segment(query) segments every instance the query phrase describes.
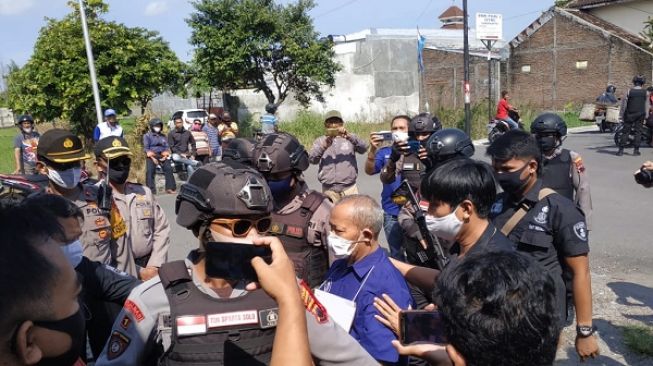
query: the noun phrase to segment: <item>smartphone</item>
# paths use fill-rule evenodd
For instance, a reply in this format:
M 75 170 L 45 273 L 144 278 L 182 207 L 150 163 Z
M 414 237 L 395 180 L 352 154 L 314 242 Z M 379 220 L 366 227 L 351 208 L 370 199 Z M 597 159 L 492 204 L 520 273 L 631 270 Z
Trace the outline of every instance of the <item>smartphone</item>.
M 419 153 L 419 150 L 421 146 L 421 142 L 416 140 L 410 140 L 406 143 L 409 147 L 409 152 L 412 153 Z
M 225 279 L 230 280 L 243 280 L 247 282 L 254 282 L 259 280 L 251 264 L 252 257 L 262 257 L 267 263 L 271 263 L 272 259 L 272 254 L 270 246 L 257 246 L 252 244 L 242 243 L 208 242 L 205 247 L 206 251 L 205 270 L 208 277 Z
M 416 310 L 401 311 L 399 316 L 400 338 L 401 343 L 405 345 L 417 342 L 442 343 L 446 342 L 444 335 L 441 319 L 441 315 L 439 311 Z
M 393 136 L 391 131 L 381 131 L 377 132 L 372 133 L 382 138 L 384 142 L 385 141 L 393 141 Z
M 339 135 L 340 133 L 338 128 L 327 128 L 326 131 L 326 136 L 333 137 L 335 137 Z

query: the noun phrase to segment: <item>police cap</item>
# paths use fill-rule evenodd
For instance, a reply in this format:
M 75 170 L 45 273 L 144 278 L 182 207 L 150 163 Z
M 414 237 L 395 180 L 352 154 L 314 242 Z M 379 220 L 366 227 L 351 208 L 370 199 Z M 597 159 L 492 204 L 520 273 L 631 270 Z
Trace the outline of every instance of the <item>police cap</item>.
M 122 156 L 132 156 L 132 153 L 130 149 L 128 144 L 124 138 L 116 136 L 110 136 L 102 139 L 97 142 L 95 146 L 94 151 L 96 158 L 101 157 L 108 159 L 113 159 Z
M 44 159 L 57 163 L 69 163 L 89 159 L 91 156 L 85 153 L 81 139 L 68 130 L 60 129 L 47 130 L 40 138 L 37 148 L 37 153 L 39 160 Z

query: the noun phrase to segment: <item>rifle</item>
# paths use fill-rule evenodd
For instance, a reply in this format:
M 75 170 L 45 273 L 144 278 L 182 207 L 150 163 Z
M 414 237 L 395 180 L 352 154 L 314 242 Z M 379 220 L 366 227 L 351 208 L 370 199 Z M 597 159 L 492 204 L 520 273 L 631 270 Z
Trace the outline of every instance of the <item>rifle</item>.
M 426 243 L 426 248 L 422 248 L 416 253 L 419 259 L 423 264 L 431 260 L 435 260 L 439 270 L 443 270 L 448 262 L 448 258 L 445 257 L 444 252 L 438 240 L 434 240 L 427 227 L 423 210 L 421 208 L 413 190 L 407 180 L 404 179 L 399 187 L 393 192 L 393 196 L 403 196 L 410 201 L 413 207 L 415 208 L 414 217 L 421 235 Z
M 110 217 L 110 213 L 112 206 L 112 188 L 109 183 L 109 168 L 110 160 L 107 156 L 107 166 L 105 175 L 105 179 L 100 183 L 98 190 L 98 207 L 105 216 Z

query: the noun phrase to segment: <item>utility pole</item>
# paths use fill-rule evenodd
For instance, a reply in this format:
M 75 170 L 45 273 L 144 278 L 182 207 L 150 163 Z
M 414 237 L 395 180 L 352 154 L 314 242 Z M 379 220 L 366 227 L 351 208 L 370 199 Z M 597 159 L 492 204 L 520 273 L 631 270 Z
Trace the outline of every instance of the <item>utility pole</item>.
M 493 105 L 492 96 L 492 56 L 491 51 L 495 41 L 489 40 L 482 40 L 482 42 L 486 47 L 488 51 L 487 60 L 488 58 L 488 104 L 489 122 L 494 118 L 492 110 Z
M 463 0 L 464 26 L 464 91 L 465 113 L 465 131 L 467 135 L 471 136 L 471 102 L 470 87 L 469 78 L 470 80 L 469 71 L 469 50 L 468 27 L 468 13 L 467 0 Z
M 84 0 L 78 0 L 79 4 L 81 20 L 82 25 L 86 51 L 93 93 L 98 124 L 103 122 L 102 113 L 99 91 L 97 82 L 91 43 L 90 40 L 83 1 Z

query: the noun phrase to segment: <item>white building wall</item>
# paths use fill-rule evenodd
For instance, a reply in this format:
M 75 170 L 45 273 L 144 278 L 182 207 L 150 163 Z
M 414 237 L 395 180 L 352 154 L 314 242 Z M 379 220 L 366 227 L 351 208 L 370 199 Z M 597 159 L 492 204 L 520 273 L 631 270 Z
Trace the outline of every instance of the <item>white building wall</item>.
M 629 2 L 601 7 L 590 11 L 594 15 L 606 21 L 614 24 L 634 34 L 639 35 L 644 29 L 644 23 L 653 13 L 653 1 L 649 0 L 639 0 L 637 1 Z

